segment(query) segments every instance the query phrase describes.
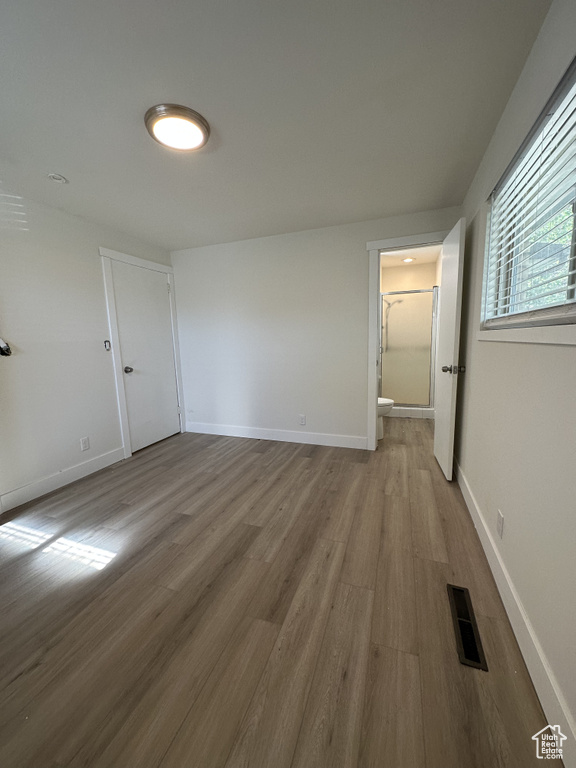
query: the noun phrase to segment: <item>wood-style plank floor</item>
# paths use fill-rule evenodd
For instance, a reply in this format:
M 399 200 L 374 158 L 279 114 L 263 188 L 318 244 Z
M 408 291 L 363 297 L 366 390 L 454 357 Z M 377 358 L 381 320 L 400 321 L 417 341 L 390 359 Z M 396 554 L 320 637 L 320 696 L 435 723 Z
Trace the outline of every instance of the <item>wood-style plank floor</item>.
M 387 419 L 387 435 L 375 452 L 189 434 L 181 434 L 144 450 L 127 460 L 5 515 L 0 526 L 0 765 L 4 768 L 362 768 L 525 768 L 538 765 L 532 738 L 546 723 L 459 489 L 445 481 L 432 455 L 432 423 L 425 420 Z M 469 587 L 490 672 L 464 667 L 458 662 L 445 583 Z

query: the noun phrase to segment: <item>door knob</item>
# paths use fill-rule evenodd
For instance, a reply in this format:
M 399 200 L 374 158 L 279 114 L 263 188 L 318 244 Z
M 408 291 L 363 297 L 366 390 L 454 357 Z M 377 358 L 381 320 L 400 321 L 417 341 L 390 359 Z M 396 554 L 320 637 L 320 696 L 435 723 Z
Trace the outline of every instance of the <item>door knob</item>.
M 452 373 L 453 369 L 453 366 L 451 365 L 449 366 L 442 366 L 441 370 L 444 372 Z
M 129 366 L 125 366 L 124 368 L 124 372 L 127 373 L 132 373 L 134 369 L 133 368 Z

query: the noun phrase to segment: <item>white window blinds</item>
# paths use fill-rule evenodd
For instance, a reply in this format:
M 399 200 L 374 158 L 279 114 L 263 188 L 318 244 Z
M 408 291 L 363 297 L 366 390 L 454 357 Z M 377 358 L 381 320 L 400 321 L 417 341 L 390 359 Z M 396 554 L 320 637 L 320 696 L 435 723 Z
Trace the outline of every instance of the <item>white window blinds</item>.
M 576 322 L 576 59 L 535 126 L 491 196 L 483 306 L 483 328 L 519 325 L 537 325 Z

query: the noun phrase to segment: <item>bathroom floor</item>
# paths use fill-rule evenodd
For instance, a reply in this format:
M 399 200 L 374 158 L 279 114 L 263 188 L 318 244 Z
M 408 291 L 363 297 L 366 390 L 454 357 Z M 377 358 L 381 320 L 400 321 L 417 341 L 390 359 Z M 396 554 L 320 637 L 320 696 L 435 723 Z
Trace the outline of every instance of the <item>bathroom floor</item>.
M 189 434 L 178 435 L 142 451 L 127 460 L 17 510 L 0 527 L 0 590 L 3 601 L 0 695 L 0 764 L 5 768 L 59 767 L 185 768 L 290 768 L 377 766 L 381 768 L 524 768 L 538 764 L 531 739 L 546 723 L 457 484 L 446 483 L 431 453 L 432 422 L 390 418 L 377 452 Z M 445 583 L 469 587 L 490 672 L 463 666 L 458 661 Z

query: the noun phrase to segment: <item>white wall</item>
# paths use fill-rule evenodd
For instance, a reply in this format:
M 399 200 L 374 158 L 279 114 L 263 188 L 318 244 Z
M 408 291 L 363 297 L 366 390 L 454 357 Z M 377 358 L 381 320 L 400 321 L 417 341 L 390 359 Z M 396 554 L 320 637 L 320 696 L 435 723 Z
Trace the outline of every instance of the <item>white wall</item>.
M 175 275 L 187 426 L 190 430 L 366 448 L 367 427 L 368 293 L 368 241 L 449 229 L 458 218 L 459 209 L 438 211 L 174 252 L 172 256 Z M 299 414 L 306 414 L 307 425 L 299 426 Z
M 560 725 L 569 739 L 565 744 L 565 766 L 576 766 L 575 719 L 576 709 L 576 603 L 574 595 L 576 584 L 576 409 L 575 405 L 576 347 L 565 346 L 479 341 L 477 335 L 480 319 L 484 241 L 482 204 L 531 127 L 576 52 L 576 4 L 571 0 L 555 0 L 466 199 L 465 212 L 471 223 L 468 233 L 462 352 L 467 368 L 460 382 L 457 451 L 461 484 L 478 528 L 518 638 L 549 721 Z M 504 537 L 500 539 L 496 533 L 497 508 L 505 515 Z
M 0 498 L 3 511 L 122 457 L 120 433 L 111 355 L 104 350 L 103 341 L 109 337 L 99 245 L 168 264 L 169 254 L 147 246 L 129 237 L 50 208 L 25 201 L 28 230 L 4 228 L 0 244 L 0 336 L 10 342 L 13 356 L 0 358 Z M 86 436 L 90 438 L 91 449 L 80 453 L 79 439 Z

